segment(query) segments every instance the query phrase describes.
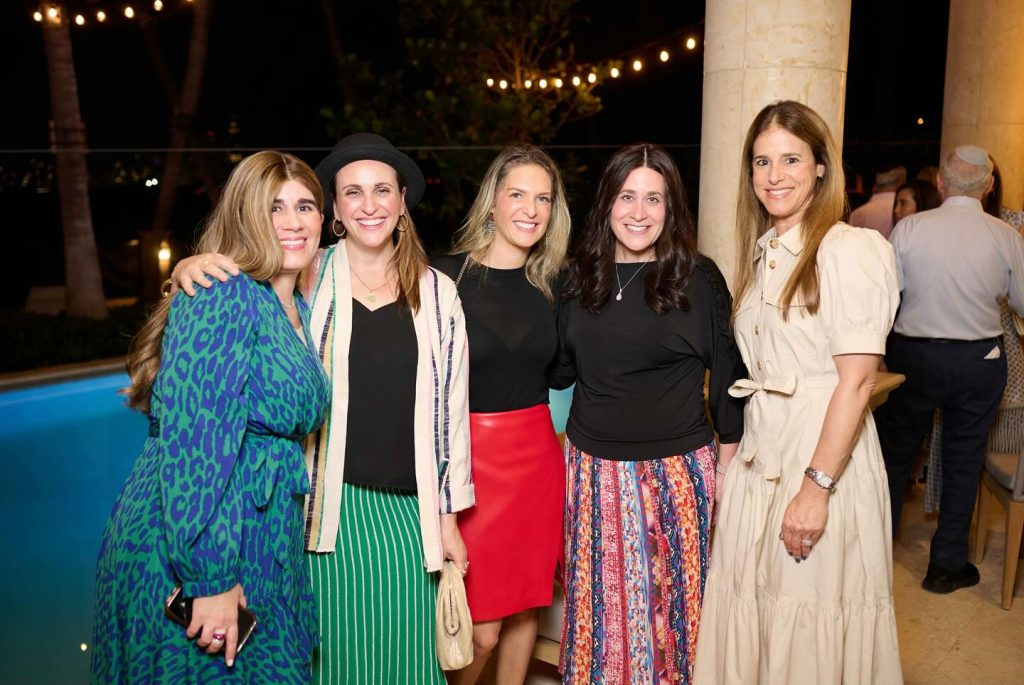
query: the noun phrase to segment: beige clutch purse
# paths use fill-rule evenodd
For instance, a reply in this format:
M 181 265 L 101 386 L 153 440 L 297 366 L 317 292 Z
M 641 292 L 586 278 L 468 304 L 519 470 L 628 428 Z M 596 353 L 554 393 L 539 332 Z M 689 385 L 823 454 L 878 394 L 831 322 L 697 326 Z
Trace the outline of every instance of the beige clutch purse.
M 446 560 L 441 571 L 436 610 L 436 648 L 439 664 L 443 670 L 458 670 L 467 666 L 473 661 L 472 623 L 462 575 L 453 562 Z

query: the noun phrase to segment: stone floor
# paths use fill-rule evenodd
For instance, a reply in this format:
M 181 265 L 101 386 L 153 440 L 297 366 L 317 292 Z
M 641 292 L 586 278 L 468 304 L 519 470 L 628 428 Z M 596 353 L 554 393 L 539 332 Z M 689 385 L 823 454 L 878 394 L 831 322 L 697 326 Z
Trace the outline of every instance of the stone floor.
M 1009 612 L 1001 608 L 1001 585 L 1005 540 L 1005 511 L 996 503 L 991 514 L 984 562 L 978 565 L 982 582 L 975 587 L 962 589 L 948 595 L 936 595 L 923 590 L 919 585 L 927 567 L 929 541 L 936 524 L 935 517 L 923 513 L 923 489 L 919 486 L 905 504 L 905 519 L 894 549 L 894 591 L 902 661 L 906 685 L 957 684 L 999 685 L 1024 683 L 1024 560 L 1019 563 L 1014 604 Z
M 919 587 L 927 566 L 929 541 L 936 524 L 935 517 L 923 514 L 923 489 L 919 486 L 908 499 L 904 511 L 904 522 L 894 549 L 894 591 L 900 643 L 906 685 L 996 685 L 1024 683 L 1024 559 L 1019 564 L 1014 605 L 1008 612 L 1000 607 L 1005 529 L 1005 513 L 996 502 L 993 508 L 984 563 L 979 565 L 982 579 L 980 585 L 945 595 L 930 594 Z M 534 685 L 554 685 L 559 682 L 557 670 L 536 660 L 526 682 Z M 493 678 L 484 678 L 481 683 L 493 683 Z

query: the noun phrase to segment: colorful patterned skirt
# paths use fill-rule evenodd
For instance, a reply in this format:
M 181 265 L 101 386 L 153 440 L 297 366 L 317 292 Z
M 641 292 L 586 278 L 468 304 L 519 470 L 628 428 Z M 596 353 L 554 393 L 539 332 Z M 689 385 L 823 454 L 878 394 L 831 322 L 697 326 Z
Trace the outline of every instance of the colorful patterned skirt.
M 341 517 L 335 554 L 308 554 L 314 594 L 319 606 L 322 642 L 313 660 L 313 684 L 390 685 L 394 683 L 445 685 L 445 677 L 437 662 L 434 636 L 438 575 L 424 570 L 417 497 L 413 493 L 343 484 Z
M 713 443 L 683 455 L 644 461 L 615 461 L 589 456 L 567 441 L 568 477 L 565 529 L 566 579 L 561 664 L 564 683 L 690 683 L 707 565 L 709 532 L 714 498 L 715 448 Z
M 561 553 L 565 488 L 565 466 L 562 451 L 553 428 L 549 407 L 543 404 L 524 409 L 494 413 L 474 413 L 470 415 L 473 478 L 477 505 L 459 514 L 459 527 L 467 548 L 471 568 L 465 579 L 468 602 L 473 620 L 479 622 L 500 619 L 531 608 L 551 606 L 556 565 Z

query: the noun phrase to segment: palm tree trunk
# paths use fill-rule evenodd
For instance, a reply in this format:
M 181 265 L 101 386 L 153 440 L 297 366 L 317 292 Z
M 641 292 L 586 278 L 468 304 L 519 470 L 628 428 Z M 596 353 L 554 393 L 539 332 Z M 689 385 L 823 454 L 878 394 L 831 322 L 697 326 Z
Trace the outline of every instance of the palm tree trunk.
M 186 154 L 182 151 L 189 144 L 201 89 L 207 52 L 212 0 L 194 0 L 193 23 L 190 39 L 184 82 L 173 116 L 170 137 L 169 148 L 162 176 L 154 220 L 151 230 L 143 233 L 140 243 L 143 247 L 143 294 L 148 299 L 154 297 L 159 287 L 159 269 L 154 250 L 145 247 L 159 244 L 167 238 L 170 222 Z
M 69 27 L 63 15 L 58 22 L 44 21 L 42 27 L 48 66 L 52 111 L 52 141 L 56 156 L 56 169 L 64 239 L 66 308 L 68 315 L 103 319 L 108 315 L 89 203 L 85 128 L 81 117 Z

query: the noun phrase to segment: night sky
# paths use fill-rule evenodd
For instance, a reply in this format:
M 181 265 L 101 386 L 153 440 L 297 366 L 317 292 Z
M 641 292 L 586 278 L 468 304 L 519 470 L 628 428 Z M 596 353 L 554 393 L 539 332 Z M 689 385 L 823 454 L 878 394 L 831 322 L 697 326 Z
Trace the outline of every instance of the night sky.
M 289 149 L 332 146 L 320 109 L 340 103 L 320 1 L 216 0 L 198 121 L 213 145 Z M 935 160 L 940 132 L 948 3 L 940 0 L 853 0 L 844 149 L 849 169 L 870 173 L 872 165 L 902 162 L 912 169 Z M 83 117 L 92 149 L 166 147 L 171 113 L 138 26 L 117 16 L 103 25 L 71 26 Z M 674 146 L 691 194 L 696 193 L 701 113 L 702 51 L 684 52 L 677 38 L 669 65 L 650 64 L 641 75 L 630 75 L 600 88 L 604 112 L 563 128 L 555 144 L 618 145 L 645 140 Z M 50 105 L 46 67 L 40 28 L 30 17 L 36 4 L 19 0 L 0 6 L 0 58 L 4 106 L 0 108 L 0 164 L 9 169 L 24 164 L 29 155 L 19 150 L 47 148 Z M 641 46 L 652 45 L 642 54 L 650 60 L 660 39 L 673 34 L 703 36 L 704 0 L 636 0 L 625 4 L 584 0 L 575 7 L 571 33 L 578 60 L 631 57 Z M 387 64 L 397 51 L 396 0 L 335 3 L 343 46 L 372 61 Z M 166 0 L 157 28 L 164 54 L 180 80 L 184 67 L 191 11 L 178 0 Z M 0 189 L 22 215 L 36 225 L 32 245 L 61 246 L 55 197 L 29 198 L 8 186 Z M 106 196 L 94 186 L 94 215 L 116 215 L 122 201 L 126 212 L 144 214 L 156 191 L 126 200 Z M 122 241 L 148 219 L 128 221 L 121 217 L 97 221 L 98 243 Z M 182 211 L 203 215 L 209 204 L 185 194 Z M 37 282 L 60 280 L 58 255 L 55 274 L 34 276 Z M 118 11 L 123 4 L 105 1 L 90 5 Z M 102 155 L 90 156 L 90 169 L 102 166 Z M 237 134 L 227 133 L 235 121 Z

